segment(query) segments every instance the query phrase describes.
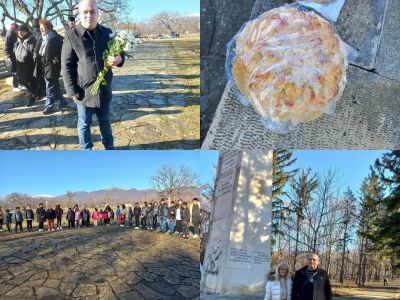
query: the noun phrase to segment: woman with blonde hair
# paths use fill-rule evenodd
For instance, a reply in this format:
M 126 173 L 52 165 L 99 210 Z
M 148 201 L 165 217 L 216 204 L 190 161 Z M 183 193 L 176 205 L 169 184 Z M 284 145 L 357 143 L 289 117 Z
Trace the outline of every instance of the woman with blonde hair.
M 277 265 L 275 273 L 268 280 L 266 287 L 266 292 L 264 300 L 291 300 L 292 284 L 293 284 L 291 276 L 289 271 L 289 267 L 287 263 L 282 262 Z

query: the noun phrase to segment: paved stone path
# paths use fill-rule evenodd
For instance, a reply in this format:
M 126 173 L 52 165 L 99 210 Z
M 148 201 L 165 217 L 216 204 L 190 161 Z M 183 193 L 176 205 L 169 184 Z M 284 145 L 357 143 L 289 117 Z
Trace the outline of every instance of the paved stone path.
M 199 299 L 199 239 L 184 240 L 175 235 L 171 236 L 154 232 L 139 231 L 113 225 L 108 227 L 63 230 L 59 232 L 27 233 L 17 235 L 0 232 L 0 299 L 61 299 L 65 298 L 88 299 Z
M 129 59 L 122 68 L 115 68 L 113 84 L 112 123 L 116 149 L 193 149 L 199 147 L 199 113 L 193 118 L 193 110 L 199 112 L 199 105 L 187 101 L 190 89 L 179 83 L 179 73 L 174 61 L 172 49 L 168 47 L 166 42 L 157 41 L 147 41 L 137 46 L 133 58 Z M 9 88 L 1 91 L 0 102 L 0 149 L 79 149 L 76 127 L 77 117 L 73 102 L 69 102 L 72 107 L 63 113 L 60 111 L 45 117 L 41 112 L 44 108 L 44 100 L 39 101 L 35 106 L 28 108 L 24 107 L 26 100 L 25 92 L 15 93 Z M 94 125 L 92 132 L 94 143 L 94 149 L 104 149 L 101 143 L 101 138 L 96 117 L 93 117 Z

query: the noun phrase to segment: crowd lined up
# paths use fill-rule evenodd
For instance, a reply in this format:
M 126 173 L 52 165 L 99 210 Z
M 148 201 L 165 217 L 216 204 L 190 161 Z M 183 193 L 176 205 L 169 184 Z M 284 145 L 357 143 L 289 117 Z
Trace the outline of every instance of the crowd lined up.
M 197 198 L 193 198 L 191 205 L 179 199 L 176 204 L 173 200 L 168 206 L 168 199 L 163 198 L 158 202 L 144 202 L 143 207 L 137 202 L 134 207 L 123 205 L 117 207 L 115 211 L 108 205 L 103 209 L 95 208 L 91 211 L 83 206 L 80 208 L 78 204 L 64 212 L 60 205 L 56 205 L 55 209 L 49 204 L 46 209 L 41 202 L 34 212 L 30 204 L 23 208 L 17 207 L 13 210 L 7 209 L 3 212 L 0 206 L 0 231 L 4 231 L 3 224 L 11 234 L 14 223 L 14 233 L 23 232 L 23 222 L 26 221 L 26 229 L 30 232 L 34 231 L 32 224 L 36 214 L 36 220 L 38 224 L 38 231 L 43 233 L 46 222 L 48 231 L 63 230 L 63 224 L 62 220 L 64 215 L 69 229 L 75 229 L 93 226 L 107 226 L 113 224 L 117 224 L 121 226 L 128 226 L 133 229 L 140 229 L 153 231 L 159 228 L 159 232 L 173 234 L 179 234 L 185 239 L 189 238 L 190 226 L 193 230 L 193 238 L 199 237 L 200 223 L 200 204 Z

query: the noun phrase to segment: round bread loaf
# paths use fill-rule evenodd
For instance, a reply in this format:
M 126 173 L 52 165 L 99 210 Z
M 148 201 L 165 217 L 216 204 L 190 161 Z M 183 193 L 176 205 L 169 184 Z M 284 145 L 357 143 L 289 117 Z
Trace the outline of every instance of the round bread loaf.
M 284 6 L 266 12 L 255 20 L 248 23 L 236 39 L 236 53 L 232 62 L 232 72 L 236 85 L 242 94 L 250 101 L 253 106 L 262 116 L 274 121 L 299 123 L 306 122 L 316 119 L 324 113 L 332 111 L 335 103 L 341 97 L 346 81 L 347 55 L 342 42 L 339 37 L 334 31 L 330 23 L 314 12 L 305 12 L 289 6 Z

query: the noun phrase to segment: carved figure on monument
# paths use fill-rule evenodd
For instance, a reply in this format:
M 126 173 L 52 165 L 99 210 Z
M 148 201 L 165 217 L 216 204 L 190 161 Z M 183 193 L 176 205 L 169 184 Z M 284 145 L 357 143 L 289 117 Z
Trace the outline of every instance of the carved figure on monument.
M 207 270 L 208 272 L 217 274 L 219 271 L 219 260 L 220 256 L 222 253 L 223 246 L 224 246 L 222 241 L 220 240 L 214 240 L 212 246 L 210 247 L 209 258 L 209 262 L 210 262 L 207 267 Z

